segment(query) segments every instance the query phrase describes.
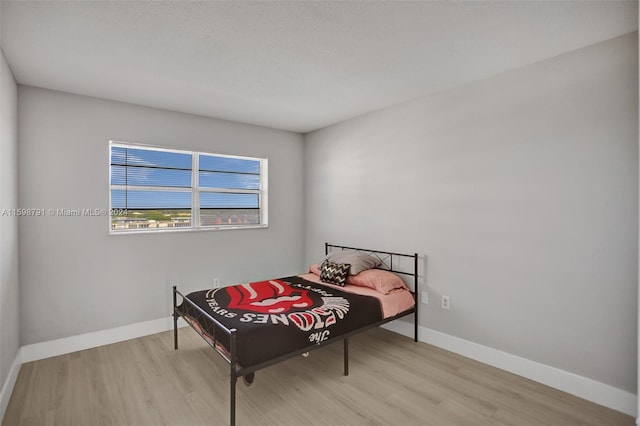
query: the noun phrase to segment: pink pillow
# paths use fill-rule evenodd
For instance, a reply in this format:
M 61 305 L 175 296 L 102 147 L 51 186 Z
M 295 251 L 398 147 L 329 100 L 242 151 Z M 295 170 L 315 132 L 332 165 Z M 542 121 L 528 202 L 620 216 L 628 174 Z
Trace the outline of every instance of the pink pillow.
M 383 294 L 387 294 L 396 289 L 408 289 L 401 277 L 389 271 L 376 269 L 369 269 L 347 278 L 347 284 L 372 288 Z
M 321 272 L 318 264 L 311 264 L 309 268 L 309 272 L 319 276 L 321 275 Z

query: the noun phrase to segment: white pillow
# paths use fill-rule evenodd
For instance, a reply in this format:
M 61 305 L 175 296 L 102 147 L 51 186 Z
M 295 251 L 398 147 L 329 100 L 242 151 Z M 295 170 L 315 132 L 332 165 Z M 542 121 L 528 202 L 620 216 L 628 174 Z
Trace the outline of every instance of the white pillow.
M 319 268 L 322 269 L 322 264 L 327 260 L 335 263 L 346 264 L 351 264 L 350 275 L 356 275 L 360 272 L 378 267 L 382 264 L 381 260 L 372 256 L 362 253 L 346 251 L 336 251 L 331 253 L 330 253 L 318 262 Z

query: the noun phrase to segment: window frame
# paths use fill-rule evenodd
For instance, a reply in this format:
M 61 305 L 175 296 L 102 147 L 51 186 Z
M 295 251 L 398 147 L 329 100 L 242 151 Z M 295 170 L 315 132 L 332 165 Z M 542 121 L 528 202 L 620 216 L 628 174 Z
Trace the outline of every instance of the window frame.
M 108 147 L 109 166 L 108 171 L 109 215 L 107 215 L 110 235 L 151 234 L 173 232 L 190 232 L 228 230 L 268 228 L 268 158 L 242 156 L 173 148 L 144 144 L 110 140 Z M 111 211 L 118 209 L 113 207 L 112 192 L 114 190 L 136 190 L 165 192 L 186 192 L 191 194 L 191 226 L 187 227 L 118 229 L 113 229 Z M 191 187 L 149 186 L 112 184 L 112 152 L 115 147 L 177 153 L 191 155 Z M 242 193 L 257 194 L 258 198 L 259 224 L 253 224 L 201 225 L 200 216 L 200 193 Z M 260 168 L 258 189 L 236 189 L 199 187 L 199 160 L 201 155 L 245 160 L 258 161 Z

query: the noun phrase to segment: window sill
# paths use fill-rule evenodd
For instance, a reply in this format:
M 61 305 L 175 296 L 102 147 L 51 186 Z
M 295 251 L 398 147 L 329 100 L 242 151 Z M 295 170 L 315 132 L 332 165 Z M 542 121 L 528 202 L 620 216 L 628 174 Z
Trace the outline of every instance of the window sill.
M 262 225 L 236 226 L 216 226 L 193 228 L 154 229 L 150 230 L 138 230 L 116 231 L 110 230 L 108 235 L 121 235 L 144 234 L 163 234 L 172 233 L 195 232 L 220 231 L 235 230 L 265 229 L 269 227 L 266 223 Z

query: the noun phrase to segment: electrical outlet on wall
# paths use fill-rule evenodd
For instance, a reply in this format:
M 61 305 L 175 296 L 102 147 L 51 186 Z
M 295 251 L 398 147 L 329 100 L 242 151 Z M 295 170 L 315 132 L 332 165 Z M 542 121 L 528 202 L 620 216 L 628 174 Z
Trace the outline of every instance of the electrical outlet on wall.
M 428 292 L 426 291 L 422 291 L 421 294 L 421 303 L 426 304 L 430 303 L 429 302 Z
M 449 310 L 450 308 L 450 297 L 446 295 L 442 295 L 442 299 L 441 304 L 442 309 Z
M 220 279 L 216 277 L 217 278 L 213 278 L 213 287 L 214 289 L 219 288 L 221 287 L 220 280 Z

